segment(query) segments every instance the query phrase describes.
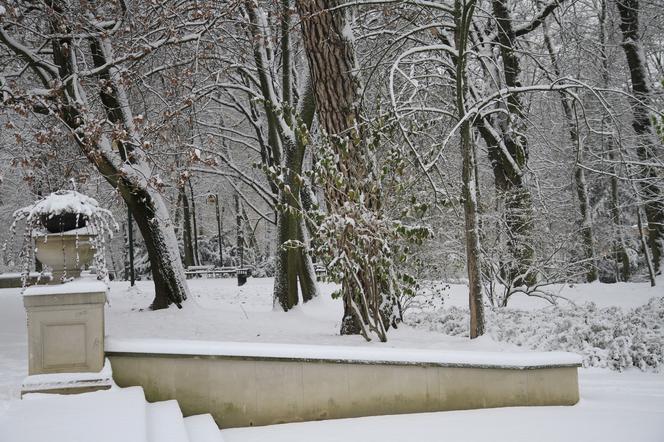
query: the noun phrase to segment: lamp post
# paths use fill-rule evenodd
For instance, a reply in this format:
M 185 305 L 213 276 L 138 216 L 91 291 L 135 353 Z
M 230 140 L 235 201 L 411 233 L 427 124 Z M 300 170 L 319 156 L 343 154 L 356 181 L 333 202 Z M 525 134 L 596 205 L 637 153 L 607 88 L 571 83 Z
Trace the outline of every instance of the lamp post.
M 130 283 L 131 287 L 135 285 L 134 260 L 133 235 L 133 223 L 131 211 L 128 207 L 127 214 L 127 223 L 128 237 L 129 259 L 129 265 Z
M 220 213 L 219 199 L 218 194 L 214 194 L 210 193 L 207 198 L 208 204 L 215 204 L 216 208 L 216 216 L 218 231 L 218 236 L 219 258 L 219 267 L 223 267 L 223 252 L 222 229 L 222 220 L 221 213 L 223 213 L 223 206 Z

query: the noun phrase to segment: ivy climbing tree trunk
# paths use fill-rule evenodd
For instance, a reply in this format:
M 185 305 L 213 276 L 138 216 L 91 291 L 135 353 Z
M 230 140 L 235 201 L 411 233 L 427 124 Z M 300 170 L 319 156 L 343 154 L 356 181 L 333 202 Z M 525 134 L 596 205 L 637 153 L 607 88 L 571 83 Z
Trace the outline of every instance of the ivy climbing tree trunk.
M 298 0 L 296 4 L 301 20 L 304 45 L 308 59 L 319 124 L 331 150 L 330 171 L 323 183 L 331 230 L 335 232 L 332 239 L 335 259 L 347 262 L 339 275 L 344 311 L 340 334 L 361 334 L 369 340 L 367 330 L 375 332 L 382 341 L 386 340 L 386 330 L 391 325 L 387 317 L 394 302 L 392 288 L 387 281 L 391 269 L 388 260 L 380 261 L 383 250 L 381 237 L 374 228 L 382 221 L 382 193 L 375 155 L 369 146 L 368 133 L 361 120 L 361 83 L 357 74 L 355 54 L 347 9 L 341 10 L 341 1 Z M 363 228 L 368 233 L 360 233 Z
M 316 282 L 316 277 L 311 257 L 307 252 L 309 241 L 307 228 L 304 221 L 302 198 L 301 199 L 303 181 L 302 170 L 304 155 L 306 148 L 306 135 L 296 136 L 294 144 L 290 139 L 284 139 L 284 185 L 280 191 L 279 206 L 277 214 L 278 245 L 276 273 L 274 293 L 275 299 L 284 310 L 288 310 L 298 303 L 298 281 L 303 302 L 307 302 L 318 294 Z M 301 123 L 293 122 L 305 126 L 296 130 L 296 134 L 303 130 L 308 131 L 313 119 L 315 107 L 311 98 L 312 91 L 309 82 L 304 92 L 303 105 L 298 114 Z

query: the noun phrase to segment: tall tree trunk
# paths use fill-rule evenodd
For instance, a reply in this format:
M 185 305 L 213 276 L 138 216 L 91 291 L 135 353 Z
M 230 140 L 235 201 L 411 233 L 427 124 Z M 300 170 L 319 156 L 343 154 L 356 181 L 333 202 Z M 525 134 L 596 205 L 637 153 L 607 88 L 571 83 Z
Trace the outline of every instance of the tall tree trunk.
M 329 138 L 333 150 L 339 158 L 336 165 L 337 171 L 342 177 L 342 184 L 327 182 L 324 187 L 327 209 L 332 213 L 344 215 L 344 204 L 357 202 L 362 194 L 364 199 L 363 204 L 377 219 L 382 217 L 381 209 L 382 199 L 375 158 L 366 145 L 366 132 L 360 121 L 361 107 L 361 83 L 356 73 L 356 61 L 352 39 L 349 34 L 350 21 L 339 8 L 342 2 L 338 0 L 297 0 L 296 4 L 301 20 L 304 45 L 307 55 L 320 127 Z M 364 325 L 369 322 L 369 316 L 373 318 L 377 334 L 381 340 L 386 340 L 385 331 L 388 326 L 376 310 L 389 303 L 390 289 L 382 286 L 381 277 L 368 268 L 360 268 L 353 274 L 344 274 L 341 289 L 344 306 L 344 312 L 340 334 L 362 334 L 368 339 Z M 336 243 L 340 248 L 352 246 L 344 240 L 351 233 L 344 229 Z M 366 250 L 366 256 L 373 256 L 374 251 Z
M 651 250 L 655 272 L 659 271 L 662 258 L 664 234 L 664 196 L 658 184 L 658 178 L 656 168 L 648 165 L 658 158 L 657 150 L 662 150 L 662 146 L 655 133 L 648 108 L 651 102 L 651 86 L 649 81 L 644 52 L 639 33 L 639 0 L 615 0 L 621 19 L 620 27 L 623 38 L 622 46 L 626 57 L 629 69 L 634 99 L 632 104 L 633 116 L 632 126 L 636 135 L 636 152 L 639 159 L 644 165 L 639 167 L 638 173 L 640 186 L 641 198 L 644 202 L 644 206 L 648 230 L 648 245 Z
M 581 216 L 580 229 L 585 261 L 584 267 L 586 270 L 586 282 L 594 282 L 598 277 L 594 247 L 594 243 L 592 225 L 592 216 L 590 210 L 590 205 L 586 180 L 585 171 L 582 166 L 584 155 L 584 149 L 580 142 L 579 136 L 578 125 L 575 119 L 570 101 L 564 92 L 560 94 L 562 106 L 566 121 L 571 143 L 572 143 L 577 159 L 574 171 L 575 187 L 579 205 L 579 211 Z M 560 68 L 551 41 L 546 23 L 543 23 L 544 39 L 556 78 L 560 78 Z
M 613 136 L 609 134 L 608 141 L 608 145 L 605 149 L 608 153 L 609 161 L 613 164 L 611 176 L 609 178 L 611 193 L 610 210 L 614 233 L 613 244 L 613 252 L 616 265 L 616 281 L 629 281 L 631 274 L 631 267 L 623 230 L 620 203 L 620 187 L 618 178 L 620 170 L 617 157 L 614 150 L 616 146 L 613 140 Z M 610 88 L 609 65 L 609 59 L 607 53 L 607 44 L 606 24 L 607 0 L 601 0 L 598 18 L 599 30 L 599 53 L 601 61 L 601 86 L 606 89 Z M 605 121 L 603 116 L 602 123 L 602 128 L 604 128 Z
M 522 105 L 517 94 L 507 96 L 506 105 L 506 114 L 500 116 L 477 121 L 476 125 L 487 146 L 490 161 L 494 175 L 495 187 L 506 227 L 508 255 L 507 262 L 502 263 L 503 276 L 516 286 L 535 284 L 537 275 L 531 269 L 535 253 L 532 244 L 533 216 L 532 199 L 529 189 L 523 181 L 529 155 L 527 139 L 522 134 L 524 130 Z M 497 22 L 498 40 L 502 62 L 502 72 L 506 87 L 519 87 L 520 64 L 515 51 L 516 38 L 506 0 L 492 0 L 493 12 Z
M 195 197 L 193 187 L 191 180 L 188 180 L 188 184 L 190 192 L 191 200 L 191 232 L 193 232 L 193 259 L 194 265 L 200 265 L 200 256 L 198 248 L 198 237 L 197 214 L 195 202 Z
M 466 52 L 469 29 L 471 23 L 475 5 L 474 0 L 467 3 L 456 0 L 454 9 L 455 31 L 455 43 L 458 53 L 456 59 L 456 106 L 459 119 L 463 121 L 460 129 L 462 164 L 462 196 L 464 208 L 466 256 L 466 262 L 469 286 L 470 338 L 473 339 L 485 334 L 485 324 L 481 277 L 480 238 L 478 194 L 475 149 L 474 140 L 471 129 L 471 121 L 466 118 L 466 109 L 465 98 L 467 93 L 466 76 Z

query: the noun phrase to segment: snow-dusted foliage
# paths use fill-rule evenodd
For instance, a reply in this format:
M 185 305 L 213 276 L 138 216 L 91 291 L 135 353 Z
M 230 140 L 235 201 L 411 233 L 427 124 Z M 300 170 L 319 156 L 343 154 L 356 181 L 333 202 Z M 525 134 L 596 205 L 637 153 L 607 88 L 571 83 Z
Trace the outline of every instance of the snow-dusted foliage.
M 327 185 L 329 193 L 342 195 L 343 203 L 328 212 L 315 211 L 310 214 L 317 228 L 314 234 L 315 252 L 326 265 L 327 275 L 331 281 L 341 283 L 342 287 L 335 295 L 349 300 L 364 337 L 368 339 L 368 333 L 375 333 L 382 341 L 386 340 L 385 331 L 400 320 L 402 302 L 414 294 L 415 280 L 409 273 L 397 266 L 408 258 L 410 244 L 419 245 L 432 234 L 427 226 L 407 223 L 387 216 L 387 212 L 381 205 L 383 185 L 392 174 L 400 174 L 403 169 L 403 158 L 398 150 L 391 152 L 378 175 L 374 175 L 379 168 L 370 168 L 370 174 L 354 181 L 344 174 L 338 165 L 345 160 L 352 160 L 350 148 L 343 148 L 336 152 L 329 141 L 323 143 L 319 150 L 320 159 L 315 166 L 314 175 L 320 185 Z M 366 143 L 366 150 L 356 154 L 368 163 L 377 163 L 375 154 L 385 130 L 384 126 L 371 129 L 370 143 Z M 427 209 L 418 204 L 413 195 L 411 210 L 400 214 L 407 219 L 412 211 L 423 211 Z
M 582 354 L 584 367 L 598 367 L 621 371 L 633 367 L 650 371 L 661 371 L 664 366 L 664 298 L 653 298 L 646 304 L 635 308 L 625 309 L 615 306 L 599 308 L 592 302 L 577 306 L 567 305 L 556 305 L 533 311 L 505 308 L 487 309 L 487 332 L 493 339 L 540 351 L 568 351 Z M 468 309 L 452 306 L 432 310 L 413 309 L 405 315 L 404 321 L 410 325 L 440 332 L 447 335 L 468 336 Z

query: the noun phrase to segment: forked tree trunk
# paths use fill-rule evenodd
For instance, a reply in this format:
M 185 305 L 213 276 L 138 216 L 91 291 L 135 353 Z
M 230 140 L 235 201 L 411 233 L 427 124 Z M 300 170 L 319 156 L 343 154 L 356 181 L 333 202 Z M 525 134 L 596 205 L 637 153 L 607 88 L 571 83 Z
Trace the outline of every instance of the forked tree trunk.
M 289 143 L 284 143 L 286 170 L 284 179 L 286 186 L 280 193 L 280 208 L 277 213 L 277 242 L 278 246 L 275 284 L 274 291 L 275 301 L 286 311 L 298 303 L 298 281 L 303 302 L 307 302 L 317 295 L 316 277 L 311 258 L 307 252 L 309 241 L 302 211 L 301 192 L 301 182 L 302 164 L 305 146 L 300 143 L 293 145 Z M 298 247 L 292 246 L 284 249 L 283 245 L 289 241 L 298 242 Z
M 623 38 L 622 46 L 626 57 L 629 69 L 634 99 L 632 104 L 633 116 L 632 126 L 636 135 L 636 152 L 640 162 L 644 163 L 638 170 L 641 198 L 643 200 L 648 230 L 648 245 L 651 251 L 653 264 L 656 272 L 660 269 L 663 249 L 664 231 L 664 196 L 658 184 L 657 168 L 647 165 L 657 161 L 658 155 L 661 159 L 663 147 L 655 133 L 648 108 L 651 103 L 651 87 L 647 70 L 645 56 L 639 33 L 639 0 L 615 0 L 621 19 L 620 27 Z
M 291 58 L 290 33 L 292 33 L 290 15 L 290 0 L 281 0 L 281 9 L 282 95 L 280 103 L 277 97 L 269 68 L 266 47 L 270 38 L 268 25 L 264 20 L 264 13 L 254 0 L 245 0 L 244 4 L 251 23 L 250 31 L 254 40 L 254 58 L 257 66 L 261 92 L 265 98 L 264 107 L 267 119 L 270 146 L 274 163 L 285 168 L 283 175 L 284 186 L 278 189 L 278 204 L 276 212 L 277 218 L 277 249 L 275 259 L 275 280 L 273 294 L 274 304 L 286 312 L 299 303 L 298 281 L 302 302 L 309 301 L 318 294 L 315 274 L 311 258 L 307 252 L 309 244 L 306 229 L 304 225 L 300 192 L 301 186 L 302 163 L 307 144 L 306 138 L 298 126 L 301 122 L 309 130 L 313 119 L 314 107 L 311 88 L 305 89 L 298 111 L 299 121 L 293 108 L 292 97 Z M 283 130 L 284 126 L 289 128 L 288 132 Z M 301 246 L 295 247 L 296 242 Z

